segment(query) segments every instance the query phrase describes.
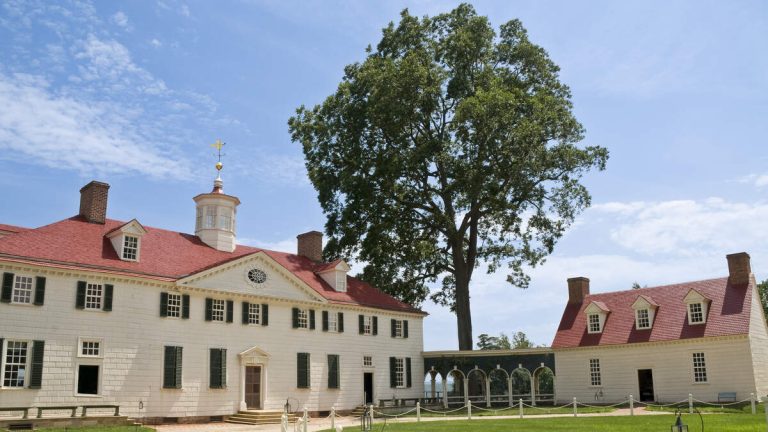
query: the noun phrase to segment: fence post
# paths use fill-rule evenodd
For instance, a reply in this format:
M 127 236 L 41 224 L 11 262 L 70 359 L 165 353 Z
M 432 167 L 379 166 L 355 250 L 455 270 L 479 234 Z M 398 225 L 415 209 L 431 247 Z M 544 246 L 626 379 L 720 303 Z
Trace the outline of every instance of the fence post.
M 629 397 L 629 401 L 630 415 L 633 416 L 634 414 L 634 399 L 632 394 L 630 394 Z
M 689 410 L 689 414 L 693 414 L 693 397 L 691 393 L 690 392 L 688 396 Z
M 288 420 L 287 413 L 284 411 L 281 417 L 281 432 L 289 432 L 288 429 Z
M 416 409 L 417 421 L 420 422 L 421 420 L 421 410 L 420 403 L 418 400 L 416 404 Z
M 766 421 L 768 424 L 768 397 L 764 398 L 763 398 L 765 413 Z M 767 429 L 768 431 L 768 427 L 767 425 Z
M 574 417 L 577 417 L 577 398 L 575 397 L 573 397 L 573 413 Z
M 519 417 L 522 419 L 524 415 L 523 399 L 521 397 L 519 400 Z
M 370 412 L 371 424 L 373 424 L 374 416 L 374 407 L 372 403 L 370 406 Z
M 305 406 L 304 408 L 303 419 L 303 432 L 308 432 L 308 410 Z
M 751 393 L 750 395 L 751 411 L 753 415 L 756 414 L 756 402 L 755 393 Z
M 330 412 L 331 420 L 331 429 L 334 430 L 335 430 L 335 417 L 336 415 L 335 410 L 335 406 L 331 408 L 331 414 Z
M 472 405 L 470 401 L 467 405 L 468 419 L 469 420 L 473 419 L 472 418 Z

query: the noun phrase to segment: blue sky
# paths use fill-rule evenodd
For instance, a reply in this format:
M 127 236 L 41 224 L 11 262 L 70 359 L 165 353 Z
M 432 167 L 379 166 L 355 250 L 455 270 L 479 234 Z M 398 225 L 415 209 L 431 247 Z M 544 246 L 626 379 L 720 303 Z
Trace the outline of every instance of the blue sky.
M 37 227 L 76 214 L 80 187 L 93 178 L 111 183 L 108 217 L 186 232 L 194 231 L 193 195 L 210 190 L 215 160 L 209 144 L 219 137 L 225 141 L 225 191 L 240 197 L 238 238 L 243 243 L 294 252 L 296 234 L 323 226 L 324 218 L 305 173 L 300 146 L 291 142 L 285 123 L 299 105 L 316 105 L 335 90 L 346 64 L 363 60 L 365 46 L 379 42 L 381 29 L 407 6 L 414 15 L 433 15 L 454 8 L 455 2 L 231 1 L 222 2 L 165 0 L 122 2 L 0 1 L 0 186 L 3 190 L 0 223 Z M 606 172 L 590 174 L 584 179 L 593 195 L 593 207 L 581 215 L 544 266 L 532 270 L 532 286 L 525 291 L 506 285 L 503 273 L 489 275 L 477 271 L 471 288 L 474 334 L 524 331 L 538 344 L 550 344 L 567 297 L 566 277 L 588 276 L 594 293 L 629 288 L 633 282 L 650 286 L 726 275 L 726 253 L 748 251 L 758 280 L 768 278 L 768 21 L 768 3 L 761 1 L 505 1 L 473 3 L 480 14 L 487 15 L 495 27 L 512 18 L 521 18 L 533 41 L 544 47 L 561 69 L 561 79 L 572 88 L 576 116 L 586 128 L 585 144 L 605 145 L 612 153 Z M 448 311 L 426 302 L 425 349 L 456 349 L 455 319 Z

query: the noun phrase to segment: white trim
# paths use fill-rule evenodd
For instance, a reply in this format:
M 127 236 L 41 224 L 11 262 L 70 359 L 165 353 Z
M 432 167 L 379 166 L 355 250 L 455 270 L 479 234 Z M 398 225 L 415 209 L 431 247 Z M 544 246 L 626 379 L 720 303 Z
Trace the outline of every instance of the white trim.
M 78 337 L 76 357 L 78 358 L 93 359 L 104 359 L 104 347 L 103 338 L 97 337 Z M 86 342 L 94 342 L 99 343 L 99 355 L 94 356 L 90 355 L 85 355 L 82 353 L 83 343 Z

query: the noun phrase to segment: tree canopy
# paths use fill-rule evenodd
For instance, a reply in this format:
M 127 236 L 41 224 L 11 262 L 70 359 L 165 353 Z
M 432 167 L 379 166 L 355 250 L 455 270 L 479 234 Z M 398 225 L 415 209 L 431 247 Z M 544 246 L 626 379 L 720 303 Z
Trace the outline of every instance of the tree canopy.
M 505 350 L 510 349 L 533 348 L 536 346 L 527 336 L 524 332 L 518 331 L 513 336 L 511 342 L 507 335 L 502 332 L 498 337 L 489 335 L 485 333 L 478 335 L 477 349 L 481 350 Z
M 469 288 L 474 270 L 483 262 L 491 273 L 506 265 L 507 282 L 525 289 L 530 281 L 524 269 L 541 263 L 576 216 L 590 204 L 590 195 L 579 179 L 591 169 L 604 170 L 609 153 L 600 146 L 577 147 L 585 131 L 573 115 L 570 89 L 559 81 L 559 69 L 544 49 L 531 42 L 521 22 L 514 19 L 500 26 L 498 32 L 467 3 L 447 13 L 420 19 L 403 10 L 399 23 L 389 23 L 375 49 L 369 47 L 364 61 L 347 65 L 337 91 L 312 109 L 302 105 L 288 122 L 293 141 L 302 143 L 308 173 L 327 219 L 325 230 L 329 238 L 325 251 L 326 259 L 341 257 L 366 263 L 360 278 L 417 307 L 428 297 L 456 312 L 460 350 L 473 348 Z M 439 281 L 442 288 L 430 293 L 430 284 Z

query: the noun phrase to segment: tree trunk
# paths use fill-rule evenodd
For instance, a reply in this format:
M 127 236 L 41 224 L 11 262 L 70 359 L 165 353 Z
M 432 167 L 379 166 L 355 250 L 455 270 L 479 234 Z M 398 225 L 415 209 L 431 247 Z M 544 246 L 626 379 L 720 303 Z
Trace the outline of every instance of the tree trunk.
M 456 268 L 455 281 L 456 281 L 455 294 L 455 309 L 457 320 L 457 325 L 459 346 L 459 350 L 473 350 L 472 329 L 472 325 L 470 305 L 469 286 L 469 275 L 465 268 Z

